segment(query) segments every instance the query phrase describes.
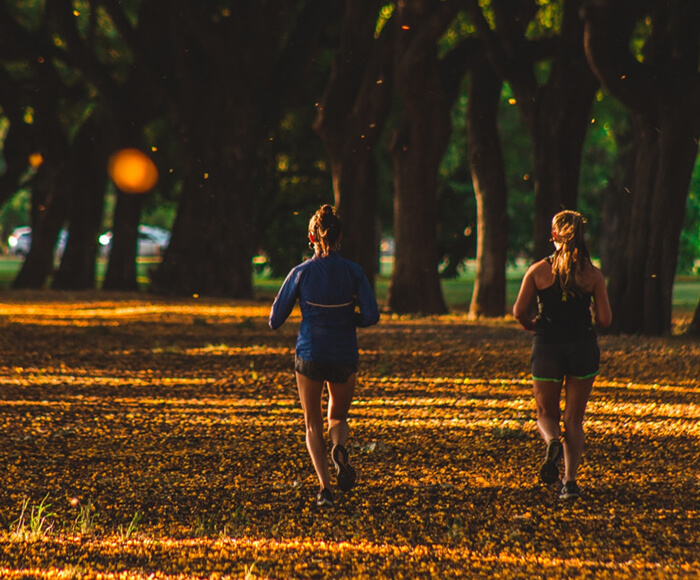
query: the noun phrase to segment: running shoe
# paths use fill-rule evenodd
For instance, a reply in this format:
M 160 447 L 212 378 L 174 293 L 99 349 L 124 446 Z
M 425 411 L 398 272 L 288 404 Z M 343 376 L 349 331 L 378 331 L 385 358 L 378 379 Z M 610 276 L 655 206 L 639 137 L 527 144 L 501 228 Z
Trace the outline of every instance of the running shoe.
M 552 484 L 557 482 L 559 478 L 559 472 L 558 463 L 563 453 L 563 447 L 559 439 L 552 439 L 547 446 L 546 450 L 545 459 L 541 466 L 540 473 L 541 481 L 546 484 Z
M 348 453 L 346 449 L 343 445 L 338 444 L 333 447 L 331 455 L 337 474 L 337 483 L 339 488 L 343 491 L 348 491 L 354 487 L 356 482 L 356 471 L 349 463 Z
M 333 494 L 331 490 L 327 488 L 322 488 L 319 492 L 316 499 L 316 503 L 318 507 L 334 507 L 334 499 Z
M 563 485 L 559 497 L 561 499 L 575 499 L 580 497 L 580 490 L 578 486 L 575 481 L 567 481 L 563 483 Z

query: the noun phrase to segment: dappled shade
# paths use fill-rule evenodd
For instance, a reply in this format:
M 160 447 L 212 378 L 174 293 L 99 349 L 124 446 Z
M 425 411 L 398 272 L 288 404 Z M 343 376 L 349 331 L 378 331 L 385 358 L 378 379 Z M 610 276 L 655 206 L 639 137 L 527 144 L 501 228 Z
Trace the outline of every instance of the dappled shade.
M 275 334 L 267 328 L 268 303 L 203 300 L 83 300 L 14 295 L 0 306 L 3 346 L 0 352 L 0 434 L 4 492 L 0 498 L 0 576 L 12 578 L 66 578 L 73 574 L 104 578 L 223 577 L 357 578 L 442 577 L 597 577 L 633 578 L 697 572 L 700 566 L 697 474 L 689 469 L 696 459 L 700 429 L 699 343 L 679 338 L 601 337 L 602 375 L 597 382 L 587 416 L 588 440 L 579 480 L 585 495 L 574 504 L 561 505 L 554 489 L 541 486 L 536 477 L 543 448 L 536 431 L 528 370 L 530 339 L 511 319 L 475 324 L 461 315 L 420 318 L 392 316 L 360 334 L 361 366 L 356 402 L 351 413 L 351 454 L 361 477 L 356 491 L 337 495 L 337 509 L 319 512 L 312 504 L 317 484 L 304 447 L 303 419 L 294 384 L 292 360 L 298 315 Z M 44 529 L 19 521 L 23 506 L 36 510 L 43 500 L 50 504 Z

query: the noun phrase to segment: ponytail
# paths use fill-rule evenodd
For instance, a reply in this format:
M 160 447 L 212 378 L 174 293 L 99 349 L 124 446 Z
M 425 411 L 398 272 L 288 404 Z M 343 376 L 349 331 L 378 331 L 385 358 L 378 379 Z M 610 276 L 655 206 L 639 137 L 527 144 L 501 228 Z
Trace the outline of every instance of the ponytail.
M 586 266 L 591 264 L 590 255 L 584 239 L 584 225 L 586 221 L 580 213 L 574 211 L 566 210 L 555 215 L 552 221 L 552 239 L 559 247 L 555 250 L 552 260 L 552 269 L 555 279 L 563 292 L 568 294 L 579 295 L 586 292 L 582 281 L 582 273 Z
M 340 219 L 337 215 L 334 207 L 328 204 L 324 204 L 311 218 L 309 224 L 309 232 L 313 237 L 314 243 L 319 249 L 319 253 L 323 256 L 327 256 L 329 252 L 337 247 L 342 231 L 342 224 Z

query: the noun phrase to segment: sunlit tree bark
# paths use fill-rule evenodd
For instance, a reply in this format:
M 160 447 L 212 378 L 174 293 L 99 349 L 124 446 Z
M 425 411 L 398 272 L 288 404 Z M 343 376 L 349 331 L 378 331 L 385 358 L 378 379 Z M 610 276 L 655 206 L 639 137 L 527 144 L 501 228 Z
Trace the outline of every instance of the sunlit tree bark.
M 477 242 L 476 275 L 469 313 L 471 317 L 485 316 L 496 317 L 505 315 L 506 289 L 506 259 L 508 239 L 507 194 L 504 164 L 497 124 L 502 81 L 495 73 L 491 64 L 484 58 L 475 59 L 470 67 L 467 110 L 467 127 L 470 166 L 477 203 Z

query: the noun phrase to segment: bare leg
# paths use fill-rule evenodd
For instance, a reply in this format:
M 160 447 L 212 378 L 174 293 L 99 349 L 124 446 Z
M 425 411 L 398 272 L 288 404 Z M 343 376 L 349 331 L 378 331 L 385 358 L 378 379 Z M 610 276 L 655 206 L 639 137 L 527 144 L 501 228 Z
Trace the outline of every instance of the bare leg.
M 349 430 L 347 419 L 349 411 L 353 398 L 357 374 L 355 373 L 349 377 L 345 383 L 329 383 L 328 423 L 328 427 L 330 439 L 333 445 L 339 444 L 345 446 L 347 442 L 349 434 Z
M 594 377 L 583 379 L 577 379 L 568 377 L 565 384 L 566 400 L 564 414 L 564 422 L 566 435 L 564 443 L 565 472 L 564 481 L 575 481 L 577 470 L 580 464 L 584 446 L 583 418 L 591 393 Z
M 322 397 L 324 382 L 313 380 L 297 372 L 296 377 L 300 400 L 304 413 L 306 429 L 306 444 L 321 486 L 323 488 L 330 488 L 330 478 L 329 473 L 327 451 L 323 426 Z
M 533 389 L 537 413 L 537 423 L 538 429 L 546 444 L 549 444 L 552 440 L 560 437 L 560 400 L 562 383 L 554 381 L 543 381 L 534 379 L 533 382 Z

